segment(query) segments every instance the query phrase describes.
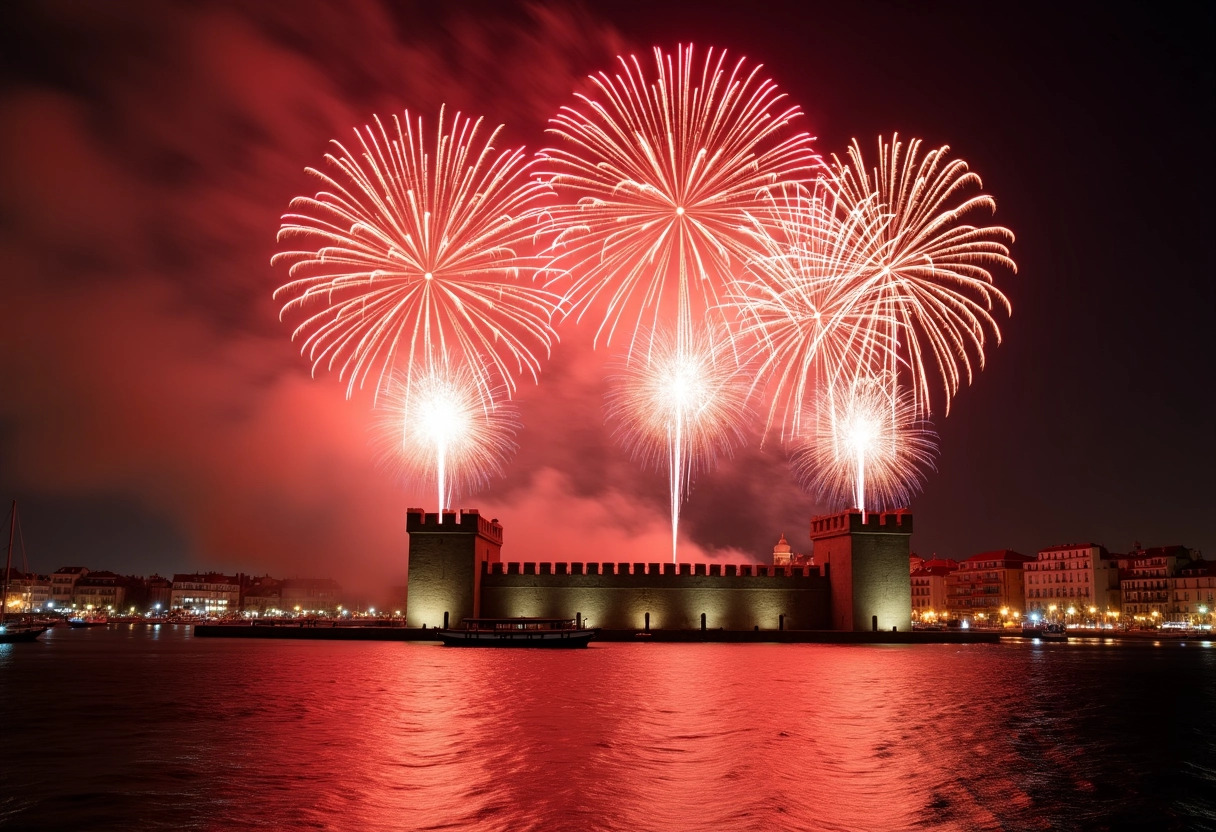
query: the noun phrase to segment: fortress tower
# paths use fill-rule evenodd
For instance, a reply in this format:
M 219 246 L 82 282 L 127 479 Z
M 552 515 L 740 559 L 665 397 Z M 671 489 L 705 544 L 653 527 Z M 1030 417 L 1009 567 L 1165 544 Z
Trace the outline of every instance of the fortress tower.
M 409 508 L 407 512 L 407 530 L 409 534 L 408 593 L 406 624 L 410 627 L 456 626 L 463 618 L 480 616 L 481 579 L 486 563 L 499 563 L 502 543 L 502 527 L 497 520 L 485 520 L 476 509 L 467 509 L 462 512 L 444 511 L 442 518 L 436 513 L 426 513 L 422 508 Z
M 912 514 L 906 511 L 867 513 L 864 520 L 860 511 L 855 509 L 832 515 L 813 518 L 810 525 L 810 536 L 813 542 L 815 562 L 828 567 L 831 589 L 831 628 L 837 630 L 847 631 L 890 630 L 893 626 L 902 631 L 911 628 L 910 537 L 913 529 Z

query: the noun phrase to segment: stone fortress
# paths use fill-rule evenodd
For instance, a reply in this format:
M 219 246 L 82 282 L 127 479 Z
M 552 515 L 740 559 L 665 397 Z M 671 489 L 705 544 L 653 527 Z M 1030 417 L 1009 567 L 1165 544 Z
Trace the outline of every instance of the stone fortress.
M 815 566 L 785 564 L 518 562 L 502 560 L 503 528 L 497 519 L 484 519 L 477 510 L 445 511 L 442 516 L 412 507 L 408 512 L 409 553 L 406 622 L 409 628 L 458 626 L 463 618 L 549 617 L 574 619 L 585 625 L 612 630 L 767 630 L 906 631 L 911 629 L 910 539 L 913 515 L 904 511 L 862 514 L 856 509 L 810 520 Z

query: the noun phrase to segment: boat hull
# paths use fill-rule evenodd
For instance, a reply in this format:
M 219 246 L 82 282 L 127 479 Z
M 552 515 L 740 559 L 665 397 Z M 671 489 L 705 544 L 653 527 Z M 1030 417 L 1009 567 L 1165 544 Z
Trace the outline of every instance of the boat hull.
M 1025 638 L 1031 638 L 1040 640 L 1046 642 L 1066 642 L 1069 637 L 1066 631 L 1061 627 L 1040 627 L 1030 628 L 1023 628 L 1022 635 Z
M 586 647 L 595 638 L 597 631 L 590 629 L 572 631 L 498 631 L 437 630 L 436 635 L 444 645 L 458 647 L 543 648 L 565 649 Z
M 35 641 L 49 628 L 44 626 L 28 627 L 16 627 L 9 625 L 0 629 L 0 644 L 21 643 L 26 643 Z

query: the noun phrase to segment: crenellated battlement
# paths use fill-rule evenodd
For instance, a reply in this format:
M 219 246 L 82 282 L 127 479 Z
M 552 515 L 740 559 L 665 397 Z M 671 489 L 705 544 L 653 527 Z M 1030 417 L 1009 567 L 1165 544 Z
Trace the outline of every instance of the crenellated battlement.
M 831 515 L 821 516 L 812 518 L 810 524 L 810 538 L 814 540 L 858 533 L 913 534 L 913 514 L 905 509 L 883 512 L 868 512 L 863 516 L 859 509 L 851 509 Z
M 411 534 L 439 533 L 450 534 L 469 534 L 478 535 L 501 546 L 503 540 L 503 529 L 497 519 L 487 519 L 481 516 L 477 509 L 445 510 L 441 513 L 429 513 L 421 508 L 412 507 L 407 509 L 407 532 Z
M 486 562 L 483 566 L 483 575 L 623 576 L 718 577 L 726 578 L 807 577 L 821 574 L 819 567 L 774 566 L 769 564 L 669 563 L 587 562 L 556 563 L 542 562 Z

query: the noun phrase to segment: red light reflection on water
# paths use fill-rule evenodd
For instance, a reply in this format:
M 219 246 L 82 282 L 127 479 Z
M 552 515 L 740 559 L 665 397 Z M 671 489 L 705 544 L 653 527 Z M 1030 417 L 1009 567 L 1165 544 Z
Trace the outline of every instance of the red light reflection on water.
M 193 638 L 185 627 L 49 633 L 45 644 L 0 652 L 0 695 L 23 718 L 7 724 L 6 750 L 23 765 L 7 768 L 2 822 L 44 828 L 415 830 L 874 830 L 1049 830 L 1070 817 L 1093 828 L 1153 820 L 1185 796 L 1194 805 L 1216 749 L 1216 717 L 1205 710 L 1156 708 L 1152 686 L 1202 691 L 1216 680 L 1216 651 L 1209 646 L 947 645 L 912 646 L 596 644 L 584 651 L 455 650 L 432 644 L 255 641 Z M 1160 750 L 1151 769 L 1137 763 L 1149 746 Z M 80 748 L 106 749 L 102 756 L 80 754 Z
M 984 806 L 989 798 L 1015 805 L 1029 798 L 1006 782 L 988 782 L 981 796 L 947 778 L 925 778 L 925 771 L 992 764 L 1002 745 L 966 704 L 931 706 L 936 688 L 947 681 L 925 652 L 824 646 L 602 645 L 576 652 L 450 650 L 431 645 L 401 645 L 369 665 L 360 663 L 319 674 L 316 666 L 289 696 L 300 726 L 261 749 L 271 757 L 298 761 L 292 792 L 317 796 L 298 819 L 324 825 L 342 817 L 362 829 L 743 829 L 747 828 L 904 829 L 931 821 L 939 828 L 997 828 L 1000 824 Z M 967 685 L 966 672 L 950 661 L 951 686 Z M 964 733 L 945 744 L 943 716 Z M 333 774 L 340 773 L 345 786 L 333 788 Z

